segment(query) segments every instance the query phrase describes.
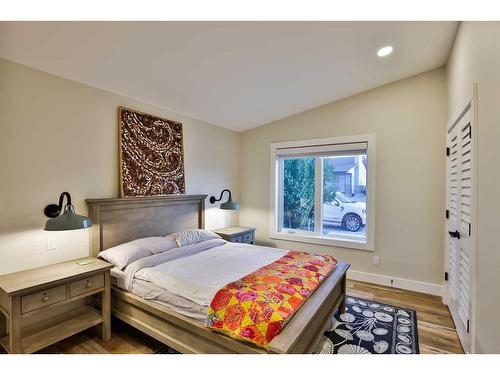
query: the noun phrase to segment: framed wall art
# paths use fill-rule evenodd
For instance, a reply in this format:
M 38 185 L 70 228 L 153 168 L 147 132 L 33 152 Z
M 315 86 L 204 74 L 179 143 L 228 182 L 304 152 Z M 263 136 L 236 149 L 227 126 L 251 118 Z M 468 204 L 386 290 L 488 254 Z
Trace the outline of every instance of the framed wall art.
M 185 194 L 185 180 L 183 146 L 183 135 L 181 123 L 165 119 L 119 106 L 120 152 L 120 196 L 125 197 L 150 196 L 159 195 Z

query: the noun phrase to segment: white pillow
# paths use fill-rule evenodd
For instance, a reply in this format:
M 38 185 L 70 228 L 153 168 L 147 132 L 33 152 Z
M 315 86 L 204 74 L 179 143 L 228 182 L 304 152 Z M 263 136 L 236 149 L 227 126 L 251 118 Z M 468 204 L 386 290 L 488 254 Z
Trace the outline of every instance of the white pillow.
M 172 249 L 177 247 L 177 243 L 172 239 L 164 237 L 149 237 L 135 240 L 112 247 L 99 253 L 98 256 L 119 268 L 123 269 L 131 263 L 139 259 L 155 254 Z
M 205 241 L 213 239 L 218 239 L 222 237 L 213 232 L 207 230 L 197 229 L 193 229 L 191 230 L 187 230 L 170 234 L 166 237 L 175 241 L 179 247 L 191 245 L 199 243 Z
M 143 238 L 129 242 L 138 246 L 147 248 L 152 254 L 155 254 L 169 250 L 178 246 L 176 242 L 170 238 L 164 237 L 150 237 L 146 238 Z

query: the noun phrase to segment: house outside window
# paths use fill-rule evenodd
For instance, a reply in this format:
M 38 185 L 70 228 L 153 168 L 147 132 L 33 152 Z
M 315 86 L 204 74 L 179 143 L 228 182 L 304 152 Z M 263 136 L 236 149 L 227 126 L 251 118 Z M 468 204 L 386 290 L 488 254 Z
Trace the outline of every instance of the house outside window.
M 374 249 L 374 225 L 375 135 L 364 135 L 362 136 L 344 137 L 275 143 L 271 144 L 271 213 L 270 228 L 271 238 L 369 250 Z

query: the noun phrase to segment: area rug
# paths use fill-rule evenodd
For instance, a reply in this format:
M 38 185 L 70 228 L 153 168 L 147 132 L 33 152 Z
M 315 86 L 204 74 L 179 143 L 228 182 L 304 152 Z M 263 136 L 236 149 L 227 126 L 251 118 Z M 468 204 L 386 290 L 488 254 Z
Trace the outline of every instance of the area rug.
M 325 332 L 315 352 L 321 354 L 419 354 L 419 349 L 416 312 L 413 310 L 348 296 L 346 300 L 346 311 L 342 314 L 337 313 L 334 317 L 331 327 Z
M 316 349 L 314 354 L 418 354 L 419 350 L 416 312 L 413 310 L 348 296 L 346 300 L 346 311 L 342 314 L 336 313 L 329 328 L 325 332 Z M 158 350 L 155 354 L 179 354 L 174 350 L 166 346 Z

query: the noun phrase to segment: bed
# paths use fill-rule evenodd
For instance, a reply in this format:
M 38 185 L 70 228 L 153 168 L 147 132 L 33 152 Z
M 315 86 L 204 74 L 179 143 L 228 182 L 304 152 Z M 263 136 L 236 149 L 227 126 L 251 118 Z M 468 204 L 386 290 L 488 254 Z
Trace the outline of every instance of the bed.
M 329 326 L 333 315 L 337 309 L 344 310 L 345 304 L 346 272 L 350 265 L 339 262 L 335 268 L 305 301 L 277 336 L 272 339 L 268 350 L 226 336 L 208 329 L 196 315 L 189 316 L 165 304 L 143 298 L 137 293 L 130 292 L 117 285 L 112 286 L 112 315 L 182 353 L 262 353 L 312 353 L 325 329 Z M 86 201 L 89 208 L 89 215 L 93 223 L 91 230 L 91 256 L 97 256 L 99 252 L 120 244 L 140 238 L 164 235 L 189 229 L 204 228 L 205 202 L 206 195 L 177 195 L 133 198 L 90 199 Z

